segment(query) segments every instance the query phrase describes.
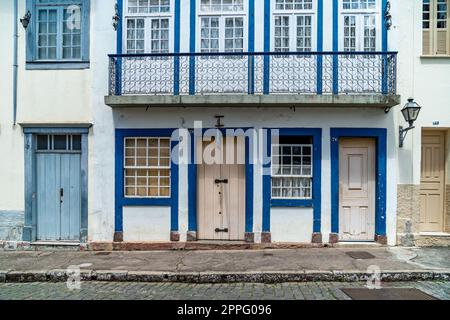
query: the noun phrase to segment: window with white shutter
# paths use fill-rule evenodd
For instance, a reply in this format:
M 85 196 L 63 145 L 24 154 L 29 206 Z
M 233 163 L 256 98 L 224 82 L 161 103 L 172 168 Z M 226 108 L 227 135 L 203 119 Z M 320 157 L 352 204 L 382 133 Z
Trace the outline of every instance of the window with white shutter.
M 423 55 L 450 55 L 450 43 L 449 20 L 449 0 L 423 0 L 422 26 L 423 28 Z

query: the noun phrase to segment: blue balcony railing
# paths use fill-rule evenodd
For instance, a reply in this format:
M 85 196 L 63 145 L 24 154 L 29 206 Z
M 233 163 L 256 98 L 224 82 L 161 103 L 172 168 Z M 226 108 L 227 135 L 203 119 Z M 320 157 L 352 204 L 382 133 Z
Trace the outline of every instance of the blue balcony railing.
M 341 52 L 337 53 L 297 52 L 284 52 L 282 53 L 206 53 L 184 54 L 133 54 L 109 55 L 109 95 L 203 95 L 226 94 L 375 94 L 392 95 L 396 94 L 397 52 Z

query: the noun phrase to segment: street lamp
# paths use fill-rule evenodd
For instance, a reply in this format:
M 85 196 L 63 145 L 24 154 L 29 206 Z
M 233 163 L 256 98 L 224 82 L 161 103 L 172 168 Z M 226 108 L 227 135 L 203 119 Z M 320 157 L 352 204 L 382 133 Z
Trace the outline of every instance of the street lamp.
M 414 129 L 414 123 L 417 119 L 421 109 L 421 106 L 415 102 L 413 98 L 409 98 L 408 101 L 404 107 L 401 111 L 405 120 L 405 121 L 409 123 L 409 127 L 404 129 L 401 125 L 399 128 L 399 147 L 401 148 L 403 147 L 403 143 L 406 137 L 408 131 Z
M 31 13 L 32 12 L 28 11 L 27 12 L 20 20 L 21 23 L 25 30 L 26 29 L 27 29 L 29 23 L 31 19 Z

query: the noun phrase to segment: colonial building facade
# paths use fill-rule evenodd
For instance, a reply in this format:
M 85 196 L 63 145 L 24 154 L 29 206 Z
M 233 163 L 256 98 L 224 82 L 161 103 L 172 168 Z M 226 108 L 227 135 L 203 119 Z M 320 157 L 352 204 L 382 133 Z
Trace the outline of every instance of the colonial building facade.
M 378 243 L 392 245 L 448 244 L 450 228 L 449 148 L 450 54 L 449 9 L 447 0 L 107 0 L 10 0 L 0 3 L 2 44 L 0 68 L 4 80 L 0 82 L 0 239 L 9 245 L 62 244 L 211 242 L 216 243 Z M 406 126 L 400 109 L 411 96 L 424 108 L 399 148 L 399 126 Z

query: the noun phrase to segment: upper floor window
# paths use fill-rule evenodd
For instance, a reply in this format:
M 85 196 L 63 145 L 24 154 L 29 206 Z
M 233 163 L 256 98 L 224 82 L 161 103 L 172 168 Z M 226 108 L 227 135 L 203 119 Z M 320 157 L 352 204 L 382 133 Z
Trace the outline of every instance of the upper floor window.
M 450 33 L 448 28 L 449 24 L 449 0 L 423 0 L 423 55 L 450 55 Z
M 200 11 L 205 12 L 224 12 L 243 11 L 244 9 L 244 0 L 201 0 L 200 9 Z
M 202 52 L 242 52 L 246 50 L 246 30 L 247 16 L 244 7 L 244 0 L 200 0 L 199 21 L 199 50 Z
M 64 62 L 65 68 L 70 68 L 85 67 L 84 62 L 88 62 L 89 49 L 88 44 L 89 32 L 88 28 L 89 24 L 89 0 L 33 0 L 27 4 L 32 6 L 29 9 L 31 13 L 31 22 L 27 30 L 27 39 L 31 44 L 27 53 L 27 68 L 32 65 L 36 68 L 42 66 L 46 68 L 58 68 L 62 67 L 61 62 Z
M 172 17 L 171 0 L 126 0 L 125 29 L 124 35 L 125 39 L 125 49 L 127 53 L 135 54 L 136 53 L 166 53 L 170 52 L 172 44 L 172 40 L 170 36 L 170 30 L 173 30 L 172 22 Z
M 297 51 L 300 52 L 309 52 L 313 50 L 314 46 L 313 30 L 315 30 L 316 18 L 313 5 L 313 1 L 309 0 L 275 0 L 275 9 L 273 12 L 273 35 L 272 46 L 274 51 L 279 52 Z
M 341 21 L 340 23 L 342 35 L 341 40 L 341 50 L 348 52 L 353 52 L 358 51 L 373 52 L 378 50 L 380 46 L 381 27 L 380 23 L 381 19 L 380 13 L 381 11 L 380 7 L 381 5 L 379 1 L 375 0 L 342 0 L 341 15 Z

